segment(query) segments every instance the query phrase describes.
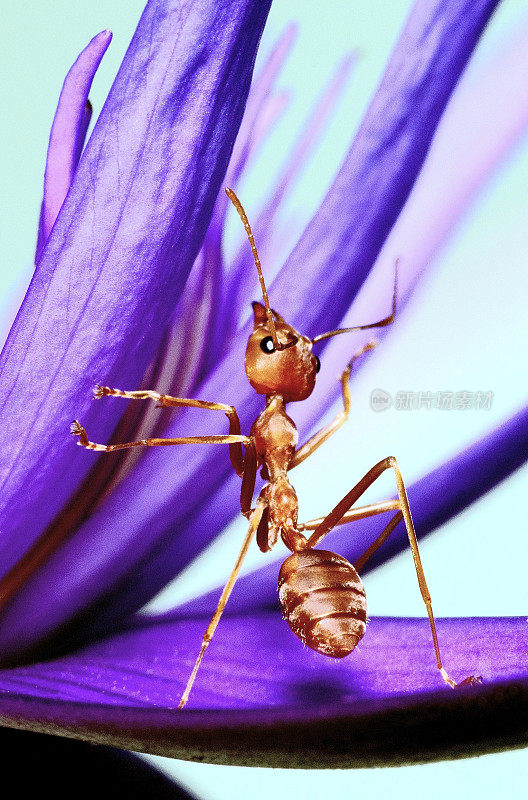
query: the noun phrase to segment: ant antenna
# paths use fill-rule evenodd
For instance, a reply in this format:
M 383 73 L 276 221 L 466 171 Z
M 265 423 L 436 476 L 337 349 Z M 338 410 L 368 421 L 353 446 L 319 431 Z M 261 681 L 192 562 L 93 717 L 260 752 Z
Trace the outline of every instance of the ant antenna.
M 268 323 L 274 346 L 276 350 L 280 350 L 285 347 L 279 342 L 271 308 L 270 307 L 269 300 L 264 280 L 259 257 L 251 227 L 246 214 L 242 205 L 236 194 L 232 189 L 225 187 L 225 192 L 235 207 L 241 219 L 247 234 L 257 269 L 266 311 Z
M 392 309 L 391 314 L 383 319 L 376 322 L 364 325 L 334 330 L 318 335 L 311 340 L 313 344 L 322 340 L 347 332 L 351 332 L 388 326 L 393 323 L 396 315 L 397 278 L 398 274 L 399 257 L 395 262 L 395 270 L 394 285 L 392 301 Z

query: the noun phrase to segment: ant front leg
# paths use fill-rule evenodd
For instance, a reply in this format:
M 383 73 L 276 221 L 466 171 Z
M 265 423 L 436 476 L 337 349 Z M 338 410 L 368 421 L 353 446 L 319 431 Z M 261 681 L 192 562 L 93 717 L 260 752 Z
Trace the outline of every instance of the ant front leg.
M 149 390 L 137 390 L 129 391 L 112 388 L 105 386 L 95 385 L 94 390 L 94 398 L 99 399 L 109 396 L 132 400 L 154 400 L 159 407 L 191 407 L 209 410 L 219 410 L 225 413 L 229 421 L 229 434 L 232 440 L 224 442 L 229 444 L 229 451 L 231 463 L 237 475 L 242 476 L 244 471 L 244 457 L 242 446 L 246 441 L 247 437 L 241 437 L 241 430 L 240 423 L 236 409 L 232 406 L 220 403 L 184 398 L 179 398 Z M 74 422 L 72 426 L 72 434 L 80 436 L 80 444 L 91 449 L 101 450 L 104 446 L 92 447 L 86 436 L 86 431 L 82 435 L 80 423 Z M 128 443 L 126 447 L 145 445 L 150 440 L 143 440 L 138 443 Z M 111 450 L 125 448 L 120 446 L 112 446 Z M 186 442 L 173 440 L 172 444 L 184 443 Z M 154 440 L 160 444 L 165 440 Z
M 249 518 L 256 479 L 258 461 L 253 438 L 242 436 L 238 415 L 235 407 L 224 404 L 185 398 L 178 398 L 149 390 L 126 391 L 98 385 L 94 387 L 94 398 L 99 399 L 110 396 L 131 400 L 154 400 L 159 407 L 189 407 L 223 411 L 229 419 L 229 434 L 225 436 L 195 436 L 172 438 L 151 438 L 130 442 L 107 445 L 89 441 L 85 428 L 76 420 L 71 425 L 71 433 L 79 437 L 78 445 L 100 452 L 110 452 L 144 446 L 167 446 L 183 444 L 228 444 L 231 463 L 238 476 L 242 478 L 240 501 L 242 514 Z M 246 450 L 244 455 L 242 448 L 243 444 Z
M 248 445 L 251 440 L 247 437 L 241 435 L 237 436 L 227 435 L 194 436 L 167 438 L 148 438 L 136 441 L 114 444 L 104 444 L 91 442 L 88 438 L 85 428 L 75 419 L 71 425 L 71 433 L 79 438 L 78 444 L 85 448 L 100 452 L 110 452 L 144 446 L 150 447 L 161 446 L 168 446 L 186 444 L 231 444 L 238 443 Z
M 355 361 L 359 359 L 362 355 L 376 347 L 378 343 L 377 341 L 370 341 L 354 354 L 351 360 L 343 372 L 340 379 L 342 390 L 343 410 L 337 414 L 335 418 L 327 425 L 315 434 L 297 450 L 289 467 L 291 469 L 295 467 L 306 459 L 326 441 L 342 426 L 349 416 L 351 403 L 350 396 L 349 381 L 352 368 Z
M 324 519 L 320 521 L 307 543 L 307 548 L 314 548 L 338 524 L 385 511 L 395 508 L 394 501 L 377 504 L 349 512 L 351 507 L 367 489 L 371 485 L 388 469 L 393 469 L 395 476 L 399 498 L 397 502 L 398 511 L 380 535 L 355 564 L 357 569 L 361 568 L 397 526 L 400 521 L 404 519 L 415 566 L 420 592 L 428 613 L 436 659 L 436 664 L 444 680 L 452 689 L 459 685 L 468 685 L 482 682 L 480 677 L 470 676 L 458 684 L 449 676 L 442 664 L 430 594 L 424 574 L 405 486 L 397 461 L 394 457 L 388 457 L 376 464 L 353 488 Z M 313 527 L 313 523 L 307 523 L 299 529 L 306 529 Z

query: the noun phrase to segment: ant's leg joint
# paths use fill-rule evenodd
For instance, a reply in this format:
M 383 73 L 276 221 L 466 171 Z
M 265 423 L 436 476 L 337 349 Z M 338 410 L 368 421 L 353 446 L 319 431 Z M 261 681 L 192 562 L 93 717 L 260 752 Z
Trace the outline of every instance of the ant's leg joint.
M 359 359 L 363 355 L 367 352 L 373 350 L 380 343 L 376 340 L 371 340 L 366 344 L 357 352 L 354 355 L 351 359 L 345 371 L 346 373 L 347 369 L 349 374 L 355 361 Z
M 76 420 L 74 420 L 70 427 L 71 434 L 79 437 L 78 445 L 89 449 L 101 452 L 107 452 L 107 446 L 105 445 L 97 444 L 89 441 L 87 435 L 85 428 Z
M 150 399 L 156 400 L 156 408 L 167 408 L 175 405 L 170 402 L 170 397 L 167 395 L 158 395 L 154 397 L 155 393 L 150 393 Z
M 466 678 L 458 683 L 457 683 L 451 678 L 443 667 L 439 667 L 439 670 L 445 682 L 453 689 L 460 688 L 458 687 L 474 686 L 482 684 L 483 680 L 482 676 L 475 676 L 471 675 Z
M 75 419 L 70 426 L 70 430 L 71 434 L 75 436 L 79 436 L 79 441 L 76 443 L 81 446 L 87 446 L 88 442 L 87 434 L 85 428 Z
M 94 399 L 100 399 L 113 393 L 111 388 L 97 384 L 93 388 L 93 395 Z
M 456 688 L 456 682 L 450 678 L 450 677 L 444 668 L 440 666 L 439 669 L 443 679 L 447 685 L 449 685 L 452 689 Z

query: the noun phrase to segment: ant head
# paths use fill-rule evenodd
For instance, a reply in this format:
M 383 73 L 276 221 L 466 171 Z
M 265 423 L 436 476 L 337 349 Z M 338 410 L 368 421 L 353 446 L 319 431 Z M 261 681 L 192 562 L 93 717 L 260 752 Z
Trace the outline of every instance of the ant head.
M 258 393 L 268 395 L 281 394 L 286 402 L 306 399 L 313 391 L 316 374 L 319 370 L 319 359 L 312 354 L 312 341 L 298 333 L 292 326 L 288 325 L 278 313 L 271 309 L 254 238 L 247 216 L 237 196 L 230 188 L 226 187 L 226 193 L 238 212 L 246 231 L 259 277 L 264 303 L 254 302 L 254 329 L 248 340 L 245 362 L 246 373 L 252 386 Z
M 280 315 L 271 309 L 273 326 L 270 325 L 266 307 L 258 302 L 253 302 L 254 318 L 254 329 L 249 338 L 246 351 L 245 366 L 248 378 L 252 386 L 258 393 L 267 395 L 281 394 L 286 402 L 304 400 L 311 394 L 315 385 L 316 374 L 319 370 L 319 360 L 312 352 L 312 341 L 298 333 L 292 326 L 288 325 Z
M 396 313 L 397 275 L 398 259 L 395 265 L 395 276 L 391 314 L 383 319 L 374 323 L 329 331 L 310 339 L 298 333 L 292 326 L 288 325 L 278 313 L 271 309 L 254 238 L 247 216 L 238 198 L 231 188 L 226 187 L 226 193 L 238 212 L 246 231 L 259 277 L 264 303 L 254 302 L 254 329 L 248 340 L 245 362 L 246 373 L 253 388 L 259 393 L 268 395 L 281 394 L 285 401 L 304 400 L 311 394 L 315 385 L 315 377 L 320 367 L 319 359 L 312 353 L 312 345 L 323 340 L 343 333 L 381 327 L 392 324 Z

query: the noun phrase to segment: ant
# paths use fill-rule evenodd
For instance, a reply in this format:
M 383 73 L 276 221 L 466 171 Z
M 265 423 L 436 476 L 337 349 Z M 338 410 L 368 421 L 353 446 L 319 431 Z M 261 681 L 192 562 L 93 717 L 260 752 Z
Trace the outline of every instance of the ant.
M 329 657 L 340 658 L 349 655 L 365 632 L 367 619 L 366 595 L 358 572 L 403 519 L 405 523 L 421 593 L 429 618 L 437 667 L 449 687 L 478 683 L 481 679 L 472 675 L 457 685 L 448 674 L 441 660 L 430 596 L 422 566 L 405 486 L 397 461 L 392 455 L 380 461 L 352 488 L 327 516 L 304 523 L 298 523 L 298 499 L 287 473 L 306 459 L 329 438 L 348 418 L 350 410 L 349 378 L 354 362 L 378 343 L 372 340 L 356 352 L 341 376 L 343 408 L 331 422 L 297 448 L 298 434 L 295 424 L 286 412 L 286 403 L 307 399 L 313 391 L 320 363 L 312 348 L 315 343 L 342 333 L 383 327 L 392 324 L 396 316 L 397 264 L 390 316 L 373 323 L 329 331 L 311 339 L 298 332 L 271 308 L 252 231 L 244 209 L 233 191 L 226 187 L 226 193 L 238 212 L 247 234 L 258 273 L 264 303 L 253 302 L 254 328 L 246 346 L 245 367 L 249 382 L 256 392 L 266 396 L 265 408 L 252 425 L 249 436 L 242 435 L 236 408 L 220 403 L 174 397 L 147 390 L 127 391 L 101 386 L 94 387 L 95 398 L 112 396 L 135 400 L 153 399 L 159 407 L 192 407 L 225 412 L 229 421 L 229 435 L 150 438 L 132 442 L 106 445 L 89 442 L 84 428 L 75 420 L 70 431 L 79 438 L 78 445 L 101 453 L 142 446 L 161 446 L 185 444 L 228 444 L 232 468 L 242 479 L 240 500 L 241 512 L 249 521 L 249 528 L 237 559 L 203 639 L 199 653 L 179 704 L 180 709 L 185 706 L 203 657 L 216 629 L 254 535 L 261 552 L 272 550 L 280 537 L 291 553 L 280 568 L 278 587 L 282 612 L 292 631 L 309 647 Z M 379 536 L 353 565 L 340 555 L 315 548 L 335 526 L 389 511 L 396 512 Z M 393 470 L 399 499 L 351 508 L 385 470 Z M 266 482 L 253 509 L 252 503 L 258 467 Z M 303 533 L 313 531 L 308 539 Z

